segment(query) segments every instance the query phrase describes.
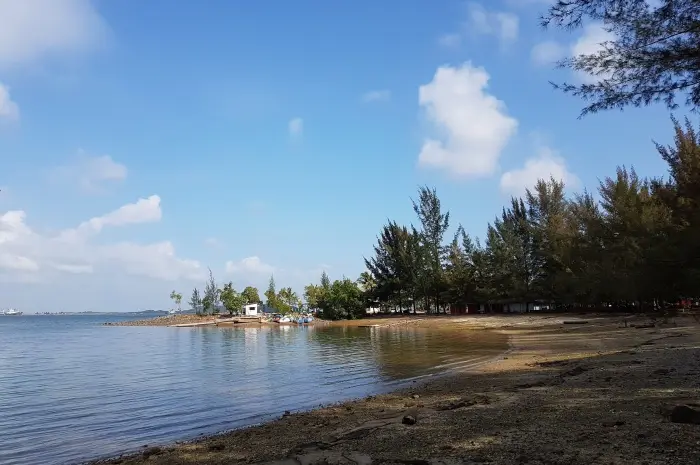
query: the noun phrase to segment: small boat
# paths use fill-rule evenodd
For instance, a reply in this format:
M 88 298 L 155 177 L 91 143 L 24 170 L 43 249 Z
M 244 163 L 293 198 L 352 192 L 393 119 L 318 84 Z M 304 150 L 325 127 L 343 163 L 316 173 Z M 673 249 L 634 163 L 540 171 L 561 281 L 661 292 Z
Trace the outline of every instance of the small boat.
M 24 313 L 22 312 L 12 308 L 9 309 L 0 313 L 0 314 L 8 316 L 20 316 Z

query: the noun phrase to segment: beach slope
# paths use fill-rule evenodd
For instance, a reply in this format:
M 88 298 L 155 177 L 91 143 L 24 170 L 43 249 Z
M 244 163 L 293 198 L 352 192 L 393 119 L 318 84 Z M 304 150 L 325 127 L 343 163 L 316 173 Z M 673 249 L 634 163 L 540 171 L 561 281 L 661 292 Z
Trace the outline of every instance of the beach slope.
M 511 338 L 511 352 L 474 372 L 450 375 L 391 394 L 349 402 L 309 412 L 289 414 L 271 423 L 164 448 L 150 447 L 138 453 L 101 462 L 112 464 L 206 464 L 273 463 L 278 465 L 395 463 L 416 465 L 462 463 L 527 464 L 696 464 L 700 458 L 700 420 L 693 412 L 700 412 L 694 404 L 700 402 L 700 337 L 695 319 L 681 316 L 672 322 L 649 327 L 640 317 L 591 317 L 582 324 L 565 324 L 561 317 L 535 318 L 530 317 L 449 319 L 450 325 L 463 325 L 466 331 L 482 326 L 504 332 Z

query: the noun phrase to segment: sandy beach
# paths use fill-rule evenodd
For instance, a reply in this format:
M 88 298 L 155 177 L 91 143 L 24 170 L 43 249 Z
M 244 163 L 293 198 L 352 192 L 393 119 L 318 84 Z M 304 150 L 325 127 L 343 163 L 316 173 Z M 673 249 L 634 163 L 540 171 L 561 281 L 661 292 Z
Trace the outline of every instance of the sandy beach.
M 422 326 L 497 331 L 509 336 L 510 351 L 473 371 L 447 375 L 386 395 L 360 399 L 307 412 L 291 412 L 270 423 L 165 447 L 149 446 L 134 454 L 98 462 L 111 464 L 204 464 L 271 463 L 282 465 L 382 463 L 412 465 L 472 463 L 517 464 L 700 464 L 700 393 L 700 329 L 695 317 L 679 316 L 669 322 L 652 325 L 645 316 L 558 315 L 521 315 L 368 320 L 368 324 L 414 324 Z

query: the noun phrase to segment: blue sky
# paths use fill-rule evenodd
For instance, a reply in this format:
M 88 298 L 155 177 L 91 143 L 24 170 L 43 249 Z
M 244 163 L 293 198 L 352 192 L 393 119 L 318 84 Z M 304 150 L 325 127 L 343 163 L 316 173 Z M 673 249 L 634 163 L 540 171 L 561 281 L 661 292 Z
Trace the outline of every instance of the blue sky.
M 87 310 L 128 310 L 169 306 L 168 294 L 174 287 L 188 296 L 194 286 L 202 287 L 207 266 L 219 280 L 264 288 L 273 271 L 279 286 L 291 286 L 300 292 L 325 269 L 332 278 L 357 277 L 385 219 L 414 222 L 410 198 L 423 183 L 436 187 L 446 209 L 476 237 L 510 197 L 549 173 L 565 180 L 573 191 L 597 186 L 597 179 L 614 173 L 616 165 L 634 165 L 640 175 L 664 175 L 665 168 L 651 141 L 670 142 L 672 134 L 668 111 L 659 106 L 577 118 L 583 102 L 552 90 L 548 80 L 580 82 L 590 78 L 552 67 L 557 58 L 594 49 L 607 35 L 594 24 L 573 33 L 541 30 L 537 17 L 547 7 L 547 0 L 413 2 L 411 8 L 394 8 L 382 1 L 329 2 L 317 0 L 282 2 L 87 0 L 0 1 L 0 186 L 0 306 L 16 306 L 26 311 Z

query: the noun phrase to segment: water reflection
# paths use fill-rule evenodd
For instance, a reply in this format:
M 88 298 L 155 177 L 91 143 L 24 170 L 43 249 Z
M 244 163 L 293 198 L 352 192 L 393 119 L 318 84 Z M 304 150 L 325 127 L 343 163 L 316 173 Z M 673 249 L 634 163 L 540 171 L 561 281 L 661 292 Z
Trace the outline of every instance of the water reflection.
M 394 326 L 390 327 L 364 327 L 320 328 L 310 333 L 309 340 L 323 346 L 330 346 L 335 349 L 331 352 L 325 350 L 326 355 L 320 355 L 322 360 L 332 363 L 358 356 L 358 352 L 363 352 L 365 356 L 371 356 L 374 362 L 374 368 L 383 376 L 391 380 L 400 380 L 428 375 L 443 371 L 466 368 L 490 359 L 496 354 L 502 352 L 507 347 L 507 338 L 502 334 L 457 330 L 434 330 L 409 326 Z
M 504 337 L 466 331 L 437 331 L 405 326 L 382 328 L 301 327 L 291 326 L 214 328 L 101 327 L 79 318 L 43 318 L 0 322 L 0 338 L 3 342 L 0 382 L 0 461 L 3 465 L 72 463 L 93 457 L 95 453 L 111 454 L 139 448 L 143 444 L 157 444 L 256 423 L 288 410 L 312 408 L 320 404 L 377 393 L 413 377 L 432 374 L 445 369 L 463 367 L 486 358 L 505 348 Z

